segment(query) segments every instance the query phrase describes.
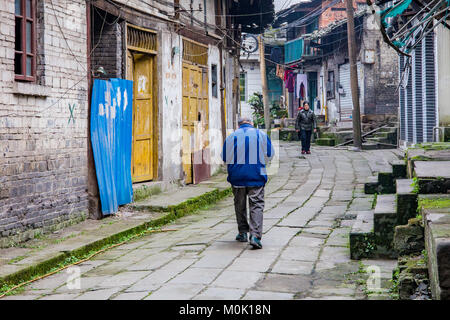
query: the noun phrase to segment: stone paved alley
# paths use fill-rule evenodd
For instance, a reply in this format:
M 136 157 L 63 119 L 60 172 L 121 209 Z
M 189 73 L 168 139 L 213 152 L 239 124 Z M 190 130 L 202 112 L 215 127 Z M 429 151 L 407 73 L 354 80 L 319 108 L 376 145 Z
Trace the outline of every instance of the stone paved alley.
M 65 271 L 33 283 L 15 296 L 9 296 L 4 299 L 206 299 L 367 299 L 361 270 L 368 266 L 379 266 L 381 273 L 381 289 L 368 298 L 389 298 L 387 289 L 396 260 L 350 261 L 348 235 L 357 211 L 371 210 L 373 197 L 363 193 L 363 184 L 368 176 L 381 169 L 396 157 L 395 151 L 387 150 L 353 152 L 342 149 L 314 147 L 311 155 L 300 158 L 298 144 L 282 142 L 280 149 L 280 170 L 271 179 L 266 188 L 266 204 L 264 221 L 263 250 L 254 250 L 247 244 L 234 241 L 237 230 L 231 196 L 214 206 L 197 214 L 184 217 L 167 226 L 175 231 L 149 235 L 110 250 L 79 266 L 81 271 L 81 289 L 69 289 L 66 283 L 69 274 Z

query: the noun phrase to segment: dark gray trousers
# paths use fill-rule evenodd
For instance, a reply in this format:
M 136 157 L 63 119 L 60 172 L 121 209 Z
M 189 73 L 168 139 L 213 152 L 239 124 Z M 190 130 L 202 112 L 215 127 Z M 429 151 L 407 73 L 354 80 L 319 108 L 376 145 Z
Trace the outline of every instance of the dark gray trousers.
M 234 196 L 234 200 L 235 210 L 239 233 L 245 233 L 250 232 L 250 234 L 260 239 L 262 238 L 264 202 L 264 186 L 258 187 L 233 187 L 232 188 Z M 248 223 L 247 216 L 247 197 L 248 197 L 250 216 L 250 223 Z

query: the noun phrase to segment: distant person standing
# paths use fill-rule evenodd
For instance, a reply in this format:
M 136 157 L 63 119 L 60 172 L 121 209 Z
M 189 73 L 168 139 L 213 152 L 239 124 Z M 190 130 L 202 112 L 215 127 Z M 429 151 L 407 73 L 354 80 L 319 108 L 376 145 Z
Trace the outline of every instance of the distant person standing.
M 250 244 L 256 249 L 261 249 L 262 245 L 261 241 L 263 224 L 264 196 L 264 187 L 267 181 L 266 164 L 274 155 L 274 150 L 270 139 L 263 131 L 254 128 L 250 119 L 244 117 L 239 119 L 238 123 L 239 127 L 235 132 L 228 136 L 224 144 L 222 154 L 222 159 L 227 165 L 228 176 L 227 180 L 232 185 L 232 189 L 234 196 L 234 204 L 239 233 L 236 237 L 237 241 L 244 242 L 248 241 L 247 233 L 250 233 Z M 250 221 L 247 220 L 247 197 L 249 203 Z
M 316 117 L 313 111 L 311 110 L 308 102 L 304 102 L 303 109 L 298 112 L 295 124 L 296 131 L 300 133 L 300 136 L 302 148 L 301 154 L 310 154 L 310 147 L 312 131 L 316 132 Z

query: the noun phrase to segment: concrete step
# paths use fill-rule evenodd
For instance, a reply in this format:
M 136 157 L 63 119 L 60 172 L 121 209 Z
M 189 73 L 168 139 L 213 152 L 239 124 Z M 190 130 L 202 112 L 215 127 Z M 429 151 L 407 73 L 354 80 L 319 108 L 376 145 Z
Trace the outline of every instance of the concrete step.
M 418 195 L 415 189 L 413 179 L 397 179 L 396 182 L 397 211 L 397 225 L 404 225 L 408 223 L 408 219 L 413 218 L 417 215 L 417 211 Z
M 394 229 L 397 223 L 397 216 L 396 195 L 377 195 L 377 201 L 374 212 L 374 226 L 375 240 L 377 247 L 377 254 L 389 256 L 393 255 L 393 245 Z
M 374 222 L 374 214 L 373 210 L 369 211 L 363 211 L 358 213 L 349 235 L 350 243 L 350 251 L 351 259 L 369 258 L 373 257 L 375 253 L 374 242 L 374 234 L 373 230 Z

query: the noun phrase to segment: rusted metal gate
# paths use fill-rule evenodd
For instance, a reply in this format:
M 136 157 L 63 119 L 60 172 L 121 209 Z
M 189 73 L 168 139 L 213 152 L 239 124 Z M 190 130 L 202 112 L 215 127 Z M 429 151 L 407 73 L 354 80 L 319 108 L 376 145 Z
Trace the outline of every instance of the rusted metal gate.
M 152 180 L 157 176 L 157 101 L 156 61 L 157 47 L 157 43 L 156 32 L 131 25 L 127 25 L 127 79 L 133 80 L 133 136 L 131 168 L 132 178 L 133 182 L 138 182 Z
M 198 183 L 210 177 L 209 123 L 208 77 L 207 65 L 208 59 L 208 47 L 190 40 L 183 39 L 183 92 L 182 115 L 183 128 L 182 139 L 182 154 L 183 168 L 186 183 Z

